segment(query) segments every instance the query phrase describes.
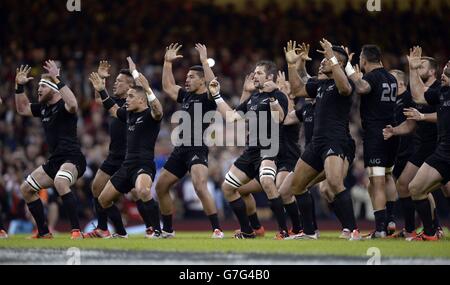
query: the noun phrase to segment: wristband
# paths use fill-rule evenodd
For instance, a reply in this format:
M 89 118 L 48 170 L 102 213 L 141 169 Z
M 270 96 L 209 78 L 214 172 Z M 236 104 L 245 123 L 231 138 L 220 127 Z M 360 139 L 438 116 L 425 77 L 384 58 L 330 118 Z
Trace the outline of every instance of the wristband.
M 17 86 L 15 92 L 17 94 L 21 94 L 25 92 L 24 87 L 25 86 L 21 84 L 17 84 Z
M 219 92 L 218 94 L 214 95 L 212 95 L 212 96 L 216 103 L 220 103 L 224 102 L 223 98 L 221 96 Z
M 132 71 L 132 75 L 135 80 L 138 78 L 139 78 L 140 75 L 138 71 L 136 69 Z
M 104 88 L 102 91 L 98 92 L 102 100 L 103 101 L 107 99 L 108 97 L 109 99 L 109 95 L 108 93 Z
M 347 76 L 349 76 L 349 77 L 355 73 L 355 71 L 350 62 L 347 62 L 347 64 L 345 68 L 345 73 L 346 71 Z
M 271 105 L 275 105 L 279 103 L 277 99 L 275 99 L 275 100 L 270 102 Z
M 339 64 L 339 63 L 336 57 L 334 56 L 329 60 L 332 62 L 332 66 Z
M 66 86 L 65 83 L 60 80 L 61 81 L 57 84 L 58 90 L 59 90 Z
M 112 108 L 115 104 L 115 102 L 109 97 L 107 98 L 106 99 L 102 101 L 102 103 L 105 109 L 108 110 Z
M 146 93 L 148 102 L 150 103 L 157 99 L 157 98 L 154 94 L 153 92 L 149 92 L 151 93 Z

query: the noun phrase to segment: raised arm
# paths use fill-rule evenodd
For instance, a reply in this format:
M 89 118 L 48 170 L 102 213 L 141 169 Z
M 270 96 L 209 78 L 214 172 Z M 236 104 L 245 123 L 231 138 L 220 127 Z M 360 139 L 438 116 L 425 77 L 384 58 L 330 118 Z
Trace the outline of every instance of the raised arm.
M 293 110 L 288 113 L 285 119 L 283 124 L 286 125 L 292 125 L 300 123 L 300 121 L 297 116 L 295 110 Z
M 177 99 L 179 90 L 182 88 L 176 84 L 173 74 L 172 65 L 173 61 L 184 56 L 180 55 L 176 55 L 181 48 L 183 46 L 175 43 L 166 48 L 166 53 L 165 53 L 163 69 L 162 76 L 162 86 L 165 93 L 167 93 L 175 102 Z
M 15 101 L 17 113 L 23 116 L 32 116 L 31 108 L 30 106 L 30 102 L 25 92 L 24 85 L 34 78 L 32 77 L 28 77 L 29 72 L 31 71 L 31 67 L 23 65 L 16 69 L 16 74 L 15 83 L 16 81 Z
M 207 49 L 205 45 L 198 43 L 195 45 L 195 49 L 198 51 L 201 63 L 204 71 L 205 77 L 206 82 L 209 82 L 215 79 L 215 76 L 213 71 L 211 67 L 209 66 L 207 54 Z
M 145 77 L 143 74 L 138 72 L 135 64 L 131 57 L 127 57 L 130 72 L 131 72 L 136 84 L 143 87 L 145 89 L 147 97 L 148 105 L 150 106 L 151 110 L 151 114 L 153 118 L 154 119 L 158 121 L 162 119 L 163 115 L 163 110 L 162 106 L 160 102 L 157 98 L 150 86 L 149 82 Z
M 287 43 L 287 47 L 284 48 L 285 56 L 288 66 L 288 77 L 291 88 L 291 95 L 295 97 L 307 97 L 307 93 L 305 88 L 306 84 L 299 75 L 297 70 L 300 63 L 301 58 L 301 54 L 297 53 L 301 49 L 296 47 L 296 42 L 290 41 Z
M 416 46 L 410 50 L 410 54 L 407 58 L 409 63 L 409 70 L 410 76 L 409 74 L 410 83 L 411 95 L 414 102 L 418 104 L 427 104 L 424 95 L 428 89 L 423 82 L 419 75 L 418 70 L 422 65 L 421 56 L 422 52 L 421 47 Z
M 60 76 L 60 70 L 57 66 L 55 62 L 53 60 L 49 60 L 45 62 L 44 69 L 47 70 L 48 74 L 58 86 L 60 95 L 65 103 L 65 107 L 68 112 L 72 113 L 76 113 L 78 109 L 78 104 L 76 98 L 74 94 L 69 87 L 62 82 L 59 76 Z
M 97 71 L 97 72 L 101 78 L 106 80 L 110 75 L 109 71 L 111 67 L 111 65 L 107 62 L 109 61 L 100 61 L 99 64 Z M 95 93 L 95 99 L 97 103 L 101 104 L 102 102 L 100 95 L 96 90 Z
M 343 69 L 339 63 L 332 48 L 332 44 L 328 40 L 324 39 L 319 42 L 323 49 L 323 51 L 317 50 L 324 55 L 326 59 L 331 61 L 333 79 L 334 79 L 336 86 L 338 90 L 340 95 L 348 96 L 352 94 L 352 87 Z
M 310 61 L 312 60 L 309 56 L 310 45 L 308 44 L 302 43 L 302 45 L 299 45 L 300 56 L 301 56 L 300 60 L 297 67 L 297 71 L 300 77 L 303 81 L 303 82 L 307 82 L 310 77 L 311 79 L 311 76 L 307 73 L 306 66 L 306 61 Z
M 244 118 L 236 111 L 231 109 L 228 104 L 224 101 L 220 94 L 220 86 L 219 82 L 215 79 L 210 82 L 208 86 L 208 90 L 212 96 L 216 103 L 217 107 L 217 111 L 225 118 L 227 123 L 230 123 Z
M 95 90 L 99 93 L 104 107 L 110 114 L 112 116 L 117 118 L 117 111 L 119 107 L 110 97 L 105 87 L 105 79 L 102 79 L 98 73 L 94 72 L 90 74 L 89 79 Z

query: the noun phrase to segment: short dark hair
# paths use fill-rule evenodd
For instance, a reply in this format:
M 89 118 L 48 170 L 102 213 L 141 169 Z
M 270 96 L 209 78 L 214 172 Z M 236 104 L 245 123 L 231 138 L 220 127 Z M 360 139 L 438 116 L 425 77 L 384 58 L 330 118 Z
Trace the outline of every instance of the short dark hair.
M 132 90 L 133 88 L 136 92 L 141 94 L 141 97 L 142 95 L 144 99 L 146 95 L 146 90 L 141 86 L 137 85 L 133 85 Z
M 204 70 L 202 66 L 198 65 L 194 65 L 189 68 L 189 71 L 194 71 L 198 73 L 199 77 L 203 78 L 205 77 L 204 72 Z
M 334 46 L 333 45 L 332 50 L 340 56 L 342 61 L 343 61 L 343 65 L 344 67 L 346 66 L 349 59 L 347 52 L 341 47 L 339 46 Z
M 381 49 L 376 45 L 364 45 L 362 48 L 362 54 L 368 62 L 373 63 L 377 63 L 381 62 Z
M 429 62 L 430 68 L 431 69 L 436 71 L 437 74 L 438 68 L 438 64 L 435 58 L 431 57 L 427 57 L 425 56 L 420 58 L 423 60 L 425 60 Z
M 122 74 L 127 76 L 132 77 L 132 74 L 129 69 L 121 69 L 119 72 L 119 74 Z
M 276 81 L 277 74 L 278 70 L 276 64 L 272 61 L 266 60 L 262 60 L 256 63 L 256 67 L 263 66 L 265 69 L 266 76 L 273 75 L 273 81 Z

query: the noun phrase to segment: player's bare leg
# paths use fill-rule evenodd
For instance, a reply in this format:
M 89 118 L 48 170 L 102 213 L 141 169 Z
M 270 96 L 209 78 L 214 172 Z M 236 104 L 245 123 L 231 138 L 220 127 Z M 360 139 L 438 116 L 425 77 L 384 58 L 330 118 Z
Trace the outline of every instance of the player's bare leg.
M 179 178 L 170 172 L 163 168 L 156 183 L 156 187 L 155 187 L 158 198 L 161 213 L 163 222 L 163 232 L 169 233 L 173 233 L 172 219 L 173 211 L 173 203 L 172 199 L 170 195 L 170 190 L 174 184 L 178 182 Z
M 219 222 L 216 205 L 214 199 L 209 191 L 207 187 L 207 183 L 208 169 L 206 165 L 200 164 L 196 164 L 192 166 L 190 171 L 193 185 L 197 195 L 202 203 L 205 213 L 210 221 L 213 233 L 213 238 L 223 238 L 223 233 Z
M 53 181 L 45 172 L 41 166 L 32 172 L 20 186 L 20 190 L 29 210 L 33 217 L 36 223 L 38 229 L 38 233 L 31 238 L 51 238 L 52 236 L 49 231 L 46 219 L 42 202 L 38 194 L 39 190 L 53 186 Z

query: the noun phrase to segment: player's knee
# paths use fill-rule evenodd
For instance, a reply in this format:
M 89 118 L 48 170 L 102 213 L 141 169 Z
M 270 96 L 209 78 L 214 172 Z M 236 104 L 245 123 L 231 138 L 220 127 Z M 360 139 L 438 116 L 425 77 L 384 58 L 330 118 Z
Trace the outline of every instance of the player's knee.
M 159 198 L 160 197 L 161 197 L 167 193 L 168 187 L 165 186 L 164 183 L 159 180 L 158 181 L 155 186 L 155 190 Z
M 141 188 L 137 188 L 135 189 L 137 196 L 138 199 L 143 199 L 141 200 L 147 201 L 151 199 L 151 193 L 150 189 L 143 187 Z
M 411 196 L 415 197 L 420 196 L 424 194 L 424 189 L 418 184 L 413 181 L 408 185 L 409 192 L 411 193 Z
M 293 198 L 293 196 L 289 191 L 283 190 L 285 191 L 280 191 L 280 195 L 282 200 L 284 204 L 287 204 L 291 202 Z
M 340 178 L 334 177 L 332 179 L 328 179 L 327 182 L 328 182 L 328 186 L 331 192 L 336 193 L 340 191 L 344 188 L 343 183 L 344 182 L 339 179 Z
M 94 197 L 98 197 L 103 189 L 97 179 L 94 179 L 93 184 L 92 182 L 91 190 L 93 194 Z
M 197 194 L 202 193 L 206 192 L 204 191 L 208 191 L 207 188 L 207 182 L 206 178 L 198 178 L 194 180 L 193 181 L 193 186 Z
M 103 209 L 106 209 L 112 206 L 113 202 L 108 199 L 107 198 L 107 197 L 103 195 L 100 195 L 99 199 L 98 197 L 98 201 L 100 205 Z
M 20 186 L 20 191 L 25 200 L 26 199 L 31 196 L 35 193 L 37 193 L 37 191 L 30 186 L 27 182 L 28 181 L 24 181 Z

